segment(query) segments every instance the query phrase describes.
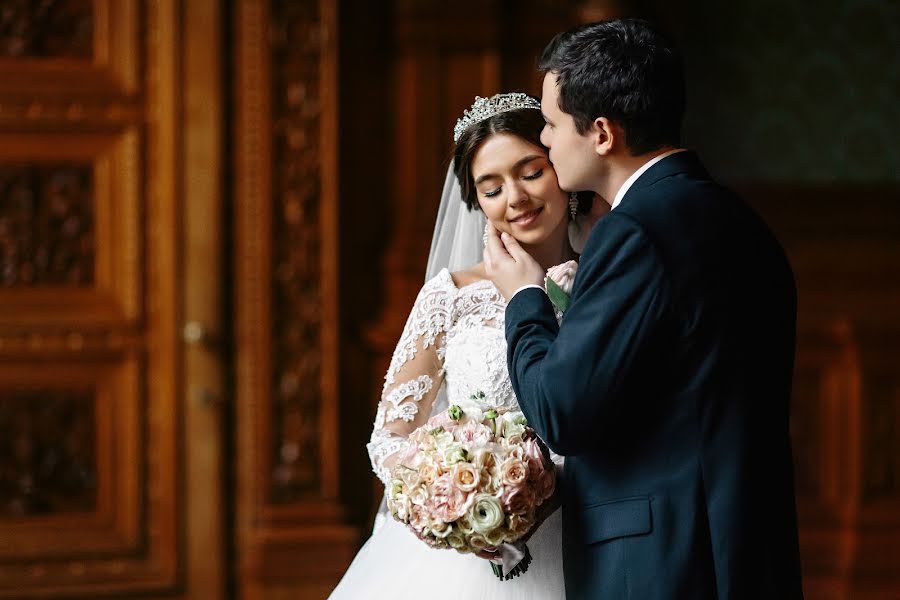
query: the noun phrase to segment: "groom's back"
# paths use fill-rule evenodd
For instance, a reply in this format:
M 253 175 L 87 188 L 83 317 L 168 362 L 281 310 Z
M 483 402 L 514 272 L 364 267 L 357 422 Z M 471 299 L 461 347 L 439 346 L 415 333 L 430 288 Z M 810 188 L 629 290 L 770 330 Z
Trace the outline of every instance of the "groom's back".
M 656 457 L 641 456 L 659 465 L 657 489 L 667 485 L 668 507 L 682 518 L 695 519 L 693 524 L 676 527 L 672 534 L 689 538 L 683 549 L 700 565 L 707 554 L 720 598 L 798 597 L 800 584 L 788 419 L 795 339 L 796 299 L 793 276 L 783 251 L 763 221 L 735 195 L 711 181 L 692 154 L 666 159 L 684 166 L 670 174 L 648 171 L 616 210 L 637 222 L 654 244 L 662 262 L 669 288 L 667 315 L 653 343 L 640 356 L 627 384 L 636 406 L 651 407 L 646 418 L 648 443 L 659 450 Z

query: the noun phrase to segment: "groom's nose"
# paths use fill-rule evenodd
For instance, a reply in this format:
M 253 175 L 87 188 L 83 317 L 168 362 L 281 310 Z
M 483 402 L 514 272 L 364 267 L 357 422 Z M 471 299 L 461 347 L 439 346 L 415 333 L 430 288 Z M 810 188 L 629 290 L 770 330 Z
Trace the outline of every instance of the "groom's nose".
M 540 140 L 542 144 L 548 148 L 550 148 L 551 144 L 551 137 L 549 129 L 549 126 L 545 124 L 541 131 L 540 136 Z

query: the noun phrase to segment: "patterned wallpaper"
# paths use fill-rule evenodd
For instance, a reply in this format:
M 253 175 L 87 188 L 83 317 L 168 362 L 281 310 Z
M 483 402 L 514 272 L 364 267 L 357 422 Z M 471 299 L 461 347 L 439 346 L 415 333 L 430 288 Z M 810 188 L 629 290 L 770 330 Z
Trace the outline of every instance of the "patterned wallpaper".
M 686 142 L 700 151 L 706 165 L 718 178 L 733 182 L 819 184 L 844 183 L 900 183 L 900 2 L 894 0 L 739 0 L 700 0 L 681 4 L 669 17 L 688 66 L 688 114 L 685 122 Z

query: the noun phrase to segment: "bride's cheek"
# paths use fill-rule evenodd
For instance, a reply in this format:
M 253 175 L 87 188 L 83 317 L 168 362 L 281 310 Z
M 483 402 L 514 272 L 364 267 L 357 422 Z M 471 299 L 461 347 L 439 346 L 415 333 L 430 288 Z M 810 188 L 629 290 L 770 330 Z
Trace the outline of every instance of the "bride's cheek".
M 490 219 L 491 223 L 495 229 L 501 233 L 507 233 L 512 234 L 510 229 L 504 220 L 498 220 Z

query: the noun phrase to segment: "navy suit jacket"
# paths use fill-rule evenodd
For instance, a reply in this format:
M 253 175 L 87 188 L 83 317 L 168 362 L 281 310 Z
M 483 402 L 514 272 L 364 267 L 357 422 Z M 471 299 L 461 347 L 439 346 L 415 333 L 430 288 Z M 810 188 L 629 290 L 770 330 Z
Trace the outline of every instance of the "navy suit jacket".
M 559 327 L 548 299 L 540 289 L 526 289 L 513 297 L 506 310 L 509 371 L 521 407 L 530 424 L 553 450 L 566 457 L 562 486 L 566 590 L 569 598 L 622 599 L 793 599 L 802 597 L 789 428 L 789 404 L 795 345 L 796 297 L 793 274 L 781 247 L 759 216 L 732 193 L 711 180 L 693 152 L 680 152 L 661 160 L 639 177 L 616 208 L 597 223 L 582 253 L 570 304 Z

